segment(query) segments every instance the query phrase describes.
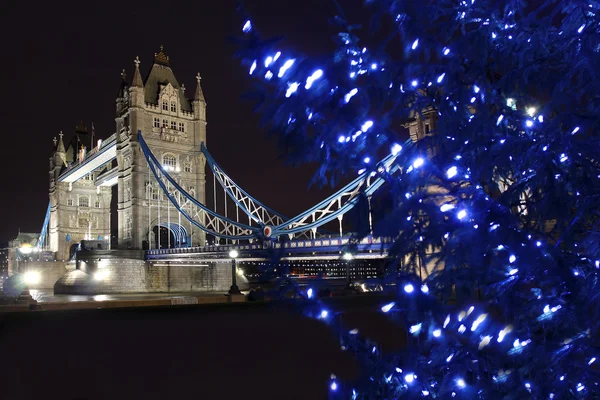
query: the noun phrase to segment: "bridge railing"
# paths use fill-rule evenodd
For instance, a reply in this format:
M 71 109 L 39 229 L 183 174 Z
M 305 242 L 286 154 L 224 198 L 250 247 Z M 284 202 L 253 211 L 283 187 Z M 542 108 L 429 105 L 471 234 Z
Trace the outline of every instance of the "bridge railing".
M 203 253 L 228 252 L 232 250 L 244 251 L 276 249 L 315 249 L 349 245 L 353 243 L 353 238 L 349 237 L 343 237 L 339 238 L 322 238 L 303 240 L 296 240 L 281 242 L 271 242 L 243 244 L 215 245 L 166 249 L 153 249 L 145 251 L 147 255 L 159 255 L 178 254 Z M 379 238 L 373 237 L 365 237 L 356 244 L 361 245 L 379 245 L 377 244 L 387 245 L 393 243 L 394 238 L 388 237 Z

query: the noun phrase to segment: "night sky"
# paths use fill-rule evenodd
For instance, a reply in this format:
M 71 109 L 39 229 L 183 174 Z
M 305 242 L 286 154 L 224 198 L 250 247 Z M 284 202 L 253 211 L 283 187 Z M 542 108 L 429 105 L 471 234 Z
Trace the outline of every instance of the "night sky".
M 240 24 L 233 0 L 207 1 L 40 2 L 35 5 L 24 1 L 4 1 L 0 27 L 3 39 L 0 73 L 3 92 L 0 110 L 3 123 L 1 154 L 4 161 L 3 190 L 0 200 L 0 244 L 14 238 L 19 230 L 39 233 L 48 201 L 48 160 L 53 149 L 52 140 L 62 129 L 68 141 L 79 121 L 95 126 L 96 138 L 106 138 L 115 131 L 115 101 L 123 68 L 132 76 L 135 56 L 140 56 L 143 77 L 152 65 L 154 54 L 163 45 L 177 79 L 185 84 L 191 97 L 195 88 L 195 74 L 200 71 L 207 104 L 207 147 L 225 170 L 247 191 L 274 209 L 292 217 L 334 191 L 330 188 L 307 187 L 314 168 L 309 166 L 299 168 L 286 165 L 277 152 L 275 140 L 268 137 L 250 103 L 241 96 L 252 86 L 246 70 L 233 58 L 234 48 L 228 38 L 240 32 Z M 335 13 L 331 2 L 320 0 L 310 0 L 283 2 L 268 0 L 247 0 L 246 5 L 262 35 L 285 35 L 282 51 L 323 56 L 333 50 L 332 31 L 327 19 Z M 350 14 L 358 15 L 361 9 L 359 0 L 348 0 L 343 3 Z

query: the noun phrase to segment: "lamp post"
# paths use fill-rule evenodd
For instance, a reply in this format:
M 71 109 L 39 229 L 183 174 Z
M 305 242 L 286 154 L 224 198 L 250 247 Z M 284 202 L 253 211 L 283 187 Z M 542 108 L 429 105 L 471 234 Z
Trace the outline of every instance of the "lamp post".
M 231 257 L 231 268 L 232 280 L 232 284 L 228 293 L 228 295 L 240 295 L 241 293 L 238 286 L 237 287 L 236 278 L 237 273 L 236 268 L 236 259 L 239 255 L 238 251 L 234 249 L 229 252 L 229 256 Z
M 353 256 L 351 253 L 346 253 L 343 255 L 343 259 L 346 260 L 345 267 L 346 265 L 346 274 L 347 286 L 350 286 L 351 284 L 350 271 L 350 264 L 354 257 Z

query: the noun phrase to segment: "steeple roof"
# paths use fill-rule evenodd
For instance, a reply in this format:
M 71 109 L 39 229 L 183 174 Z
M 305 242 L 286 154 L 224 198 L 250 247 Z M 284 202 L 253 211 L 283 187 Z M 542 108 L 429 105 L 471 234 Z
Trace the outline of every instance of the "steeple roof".
M 143 84 L 145 91 L 145 103 L 158 104 L 158 98 L 161 88 L 169 84 L 178 91 L 180 105 L 182 110 L 191 112 L 192 108 L 190 102 L 185 96 L 184 89 L 182 89 L 171 68 L 169 62 L 169 57 L 164 53 L 162 45 L 160 52 L 155 54 L 154 62 L 150 71 Z
M 138 56 L 137 55 L 134 61 L 135 65 L 135 69 L 133 77 L 131 86 L 134 87 L 144 87 L 139 69 L 139 67 L 140 61 Z
M 197 86 L 194 99 L 196 101 L 200 101 L 205 102 L 205 100 L 203 92 L 201 86 L 201 77 L 199 72 L 198 72 L 196 77 L 197 81 Z
M 59 136 L 58 144 L 56 145 L 55 152 L 60 153 L 65 153 L 65 146 L 63 140 L 63 135 L 62 131 L 60 131 Z M 56 137 L 55 139 L 55 145 L 56 143 Z

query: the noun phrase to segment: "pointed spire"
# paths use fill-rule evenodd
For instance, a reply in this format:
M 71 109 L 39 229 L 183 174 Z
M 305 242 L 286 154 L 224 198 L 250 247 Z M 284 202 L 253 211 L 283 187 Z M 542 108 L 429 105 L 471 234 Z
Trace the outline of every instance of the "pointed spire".
M 59 136 L 58 144 L 56 148 L 56 152 L 59 153 L 66 153 L 64 144 L 63 139 L 63 135 L 62 131 L 60 131 Z
M 196 78 L 197 82 L 197 86 L 195 94 L 194 101 L 200 101 L 204 102 L 205 100 L 203 92 L 201 86 L 201 77 L 199 72 L 198 71 Z
M 140 59 L 139 61 L 139 56 L 136 56 L 136 58 L 134 61 L 135 65 L 135 69 L 133 77 L 131 86 L 134 87 L 143 87 L 143 83 L 139 69 Z

